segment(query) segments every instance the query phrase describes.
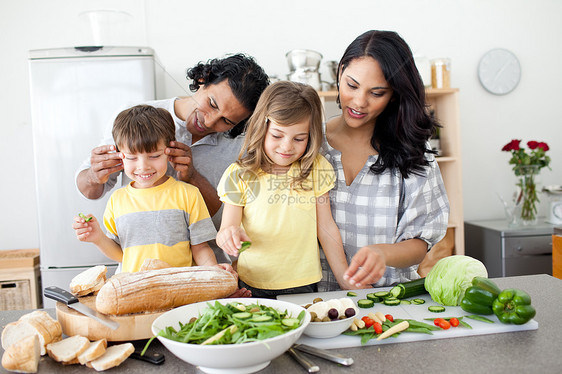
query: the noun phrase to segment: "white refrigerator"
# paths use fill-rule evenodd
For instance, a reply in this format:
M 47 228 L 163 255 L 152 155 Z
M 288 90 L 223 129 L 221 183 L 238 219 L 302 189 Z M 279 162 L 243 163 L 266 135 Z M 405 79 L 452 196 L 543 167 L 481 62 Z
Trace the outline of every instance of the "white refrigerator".
M 35 50 L 29 51 L 30 93 L 31 99 L 32 127 L 38 212 L 41 282 L 41 293 L 46 286 L 58 286 L 68 290 L 71 279 L 79 273 L 94 265 L 105 264 L 108 268 L 108 276 L 115 272 L 117 264 L 103 255 L 93 244 L 80 242 L 76 237 L 71 225 L 74 216 L 81 212 L 93 214 L 101 220 L 109 193 L 99 200 L 88 200 L 79 193 L 75 186 L 75 173 L 80 164 L 89 156 L 92 149 L 99 144 L 107 127 L 115 114 L 125 106 L 155 99 L 154 53 L 152 49 L 144 47 L 76 47 L 67 48 Z M 54 301 L 43 297 L 43 306 L 47 308 L 56 306 Z

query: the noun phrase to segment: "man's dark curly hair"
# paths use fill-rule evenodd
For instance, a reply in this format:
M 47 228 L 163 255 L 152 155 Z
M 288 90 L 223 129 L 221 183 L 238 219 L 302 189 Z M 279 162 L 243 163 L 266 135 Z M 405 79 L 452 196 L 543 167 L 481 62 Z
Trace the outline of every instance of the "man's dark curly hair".
M 196 92 L 201 86 L 209 84 L 218 84 L 226 79 L 236 99 L 252 114 L 262 93 L 269 84 L 269 78 L 265 72 L 255 61 L 252 57 L 242 54 L 236 54 L 223 58 L 219 58 L 210 60 L 205 63 L 201 62 L 195 66 L 187 70 L 187 78 L 193 82 L 188 86 L 192 92 Z M 244 132 L 247 118 L 239 123 L 226 133 L 229 137 L 234 138 Z

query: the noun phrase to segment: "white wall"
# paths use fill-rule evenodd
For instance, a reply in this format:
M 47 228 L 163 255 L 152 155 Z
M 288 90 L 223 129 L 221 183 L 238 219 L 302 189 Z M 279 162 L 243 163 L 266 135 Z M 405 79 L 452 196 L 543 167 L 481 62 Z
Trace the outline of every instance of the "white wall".
M 117 35 L 105 35 L 106 44 L 139 45 L 155 48 L 160 66 L 158 73 L 158 94 L 160 98 L 185 94 L 185 69 L 202 60 L 240 51 L 253 55 L 269 74 L 284 77 L 288 70 L 284 56 L 288 50 L 307 47 L 323 53 L 325 60 L 339 60 L 346 46 L 358 35 L 369 29 L 385 29 L 398 31 L 416 52 L 431 58 L 449 56 L 452 60 L 452 86 L 460 88 L 460 107 L 463 165 L 464 212 L 466 220 L 504 217 L 502 207 L 494 192 L 509 192 L 515 180 L 507 163 L 509 155 L 499 151 L 511 138 L 545 141 L 551 146 L 552 170 L 541 173 L 544 184 L 562 184 L 562 147 L 559 127 L 562 116 L 562 64 L 562 3 L 558 0 L 403 0 L 399 1 L 365 0 L 334 1 L 330 0 L 217 0 L 206 2 L 174 0 L 20 0 L 0 2 L 0 37 L 1 45 L 0 72 L 0 153 L 2 180 L 0 187 L 0 249 L 38 247 L 38 242 L 27 62 L 27 50 L 95 44 L 88 24 L 77 15 L 84 10 L 112 8 L 127 11 L 133 16 L 126 30 Z M 505 96 L 495 96 L 488 93 L 479 85 L 476 73 L 477 64 L 484 52 L 495 47 L 507 48 L 517 55 L 522 66 L 522 81 L 513 93 Z

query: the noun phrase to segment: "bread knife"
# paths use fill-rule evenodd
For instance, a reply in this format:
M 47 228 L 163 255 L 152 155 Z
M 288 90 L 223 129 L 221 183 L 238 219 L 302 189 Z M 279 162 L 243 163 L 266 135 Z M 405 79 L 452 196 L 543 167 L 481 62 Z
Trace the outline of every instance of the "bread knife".
M 70 292 L 55 286 L 51 286 L 44 289 L 44 296 L 51 299 L 61 302 L 65 304 L 69 307 L 99 322 L 113 330 L 119 329 L 119 323 L 113 321 L 102 314 L 94 310 L 83 304 L 72 294 Z
M 294 349 L 328 360 L 345 366 L 349 366 L 353 364 L 354 360 L 352 358 L 346 357 L 340 354 L 331 352 L 330 351 L 302 344 L 296 344 L 292 346 Z

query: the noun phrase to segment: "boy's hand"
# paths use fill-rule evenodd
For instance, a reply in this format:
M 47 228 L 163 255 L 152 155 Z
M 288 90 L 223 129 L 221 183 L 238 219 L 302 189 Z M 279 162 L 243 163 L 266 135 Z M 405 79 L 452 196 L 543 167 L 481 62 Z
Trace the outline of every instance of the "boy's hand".
M 172 141 L 165 151 L 166 155 L 168 155 L 168 159 L 172 166 L 177 172 L 177 179 L 188 183 L 196 171 L 193 165 L 192 158 L 191 148 L 183 143 L 176 141 Z
M 91 215 L 82 215 L 75 216 L 73 222 L 72 227 L 75 231 L 78 240 L 85 242 L 90 242 L 94 243 L 100 239 L 100 235 L 104 235 L 99 224 L 99 223 L 95 217 Z
M 242 246 L 242 241 L 252 241 L 241 227 L 230 226 L 220 230 L 217 235 L 216 240 L 218 246 L 222 249 L 228 254 L 232 256 L 239 256 L 239 250 Z

